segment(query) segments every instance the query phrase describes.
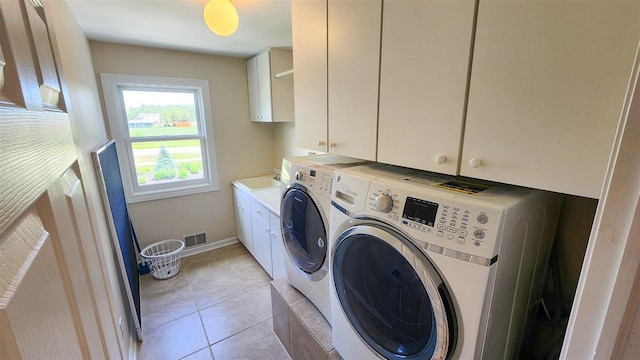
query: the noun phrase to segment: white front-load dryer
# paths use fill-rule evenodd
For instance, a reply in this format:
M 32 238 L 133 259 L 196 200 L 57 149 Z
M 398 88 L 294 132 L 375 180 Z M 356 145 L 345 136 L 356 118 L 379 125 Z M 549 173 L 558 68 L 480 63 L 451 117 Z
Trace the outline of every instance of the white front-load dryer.
M 539 295 L 541 288 L 540 276 L 551 245 L 559 211 L 560 196 L 546 192 L 443 176 L 377 164 L 335 171 L 332 197 L 330 245 L 332 249 L 331 279 L 332 339 L 336 349 L 344 359 L 516 359 L 529 304 Z
M 329 297 L 329 263 L 328 244 L 330 197 L 334 170 L 367 163 L 363 160 L 333 155 L 316 155 L 314 156 L 284 158 L 282 167 L 281 178 L 282 194 L 280 215 L 282 236 L 286 251 L 285 266 L 289 283 L 309 299 L 320 311 L 327 320 L 331 322 L 331 309 Z

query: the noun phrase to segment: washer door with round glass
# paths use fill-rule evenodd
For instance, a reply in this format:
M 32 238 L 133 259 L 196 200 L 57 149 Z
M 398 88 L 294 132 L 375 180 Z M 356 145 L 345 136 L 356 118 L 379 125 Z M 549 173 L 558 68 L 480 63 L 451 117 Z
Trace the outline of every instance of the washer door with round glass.
M 380 223 L 373 222 L 356 225 L 345 230 L 338 239 L 334 248 L 332 269 L 336 293 L 345 316 L 364 342 L 375 351 L 387 359 L 448 359 L 454 351 L 457 333 L 457 325 L 453 303 L 444 282 L 431 262 L 414 244 L 392 228 Z
M 327 232 L 325 226 L 325 221 L 318 206 L 301 185 L 294 185 L 285 192 L 281 202 L 281 226 L 284 243 L 289 257 L 296 267 L 298 267 L 305 276 L 314 281 L 322 278 L 328 273 L 327 268 L 323 267 L 327 253 Z

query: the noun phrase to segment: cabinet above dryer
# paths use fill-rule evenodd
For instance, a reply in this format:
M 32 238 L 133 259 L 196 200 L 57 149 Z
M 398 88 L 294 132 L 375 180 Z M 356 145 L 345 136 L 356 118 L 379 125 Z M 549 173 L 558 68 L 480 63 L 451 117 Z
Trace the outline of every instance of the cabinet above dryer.
M 599 198 L 640 38 L 640 1 L 576 2 L 518 2 L 499 0 L 480 0 L 478 13 L 464 137 L 460 165 L 460 175 L 593 198 Z
M 361 1 L 334 0 L 294 0 L 292 11 L 294 55 L 297 76 L 294 101 L 302 106 L 297 107 L 296 145 L 305 149 L 323 151 L 418 169 L 477 178 L 593 198 L 599 196 L 640 37 L 640 2 L 516 2 L 505 0 L 465 0 L 450 2 L 391 0 Z
M 456 174 L 458 167 L 460 144 L 463 127 L 468 74 L 474 24 L 475 1 L 419 1 L 385 0 L 382 26 L 377 161 L 396 165 L 448 174 Z
M 250 120 L 256 122 L 294 122 L 293 77 L 290 72 L 293 67 L 292 50 L 274 49 L 266 50 L 247 60 L 247 74 L 249 101 Z M 288 75 L 275 77 L 284 73 Z

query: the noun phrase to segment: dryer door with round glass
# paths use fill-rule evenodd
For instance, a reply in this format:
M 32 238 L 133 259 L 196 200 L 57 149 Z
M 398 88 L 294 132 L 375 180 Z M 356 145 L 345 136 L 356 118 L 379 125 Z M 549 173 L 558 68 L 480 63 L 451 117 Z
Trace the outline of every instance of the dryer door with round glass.
M 289 257 L 295 265 L 301 272 L 312 280 L 318 280 L 325 276 L 327 272 L 326 266 L 323 268 L 327 253 L 327 232 L 324 219 L 318 206 L 305 190 L 299 186 L 288 189 L 283 196 L 281 204 L 281 226 L 284 243 Z
M 372 222 L 353 226 L 344 231 L 338 239 L 334 248 L 332 269 L 336 293 L 344 314 L 356 332 L 367 345 L 387 359 L 446 359 L 452 354 L 456 343 L 457 325 L 453 303 L 444 282 L 431 262 L 412 242 L 393 229 L 381 223 Z

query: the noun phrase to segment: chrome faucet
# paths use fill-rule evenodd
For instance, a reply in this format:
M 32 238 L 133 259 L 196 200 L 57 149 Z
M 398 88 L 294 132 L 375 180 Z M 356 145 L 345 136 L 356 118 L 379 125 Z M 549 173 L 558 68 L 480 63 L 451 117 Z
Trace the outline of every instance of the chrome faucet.
M 267 173 L 271 173 L 274 175 L 273 178 L 274 180 L 279 181 L 281 180 L 281 175 L 279 171 L 273 168 L 269 168 L 265 170 Z

